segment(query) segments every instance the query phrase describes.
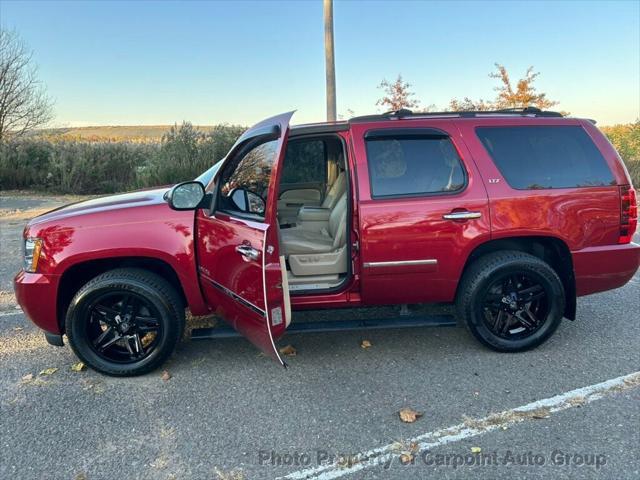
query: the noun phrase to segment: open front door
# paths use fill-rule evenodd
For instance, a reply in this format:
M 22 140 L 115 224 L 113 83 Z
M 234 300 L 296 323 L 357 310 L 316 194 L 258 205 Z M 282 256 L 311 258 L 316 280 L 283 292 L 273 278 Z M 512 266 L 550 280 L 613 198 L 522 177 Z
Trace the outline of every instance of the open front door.
M 264 120 L 244 133 L 232 148 L 215 178 L 208 188 L 213 195 L 213 202 L 211 211 L 200 210 L 196 216 L 197 230 L 197 252 L 201 285 L 208 302 L 215 307 L 217 313 L 263 352 L 285 366 L 274 343 L 284 332 L 290 321 L 290 308 L 284 260 L 280 257 L 277 214 L 277 196 L 280 173 L 289 130 L 289 123 L 293 111 Z

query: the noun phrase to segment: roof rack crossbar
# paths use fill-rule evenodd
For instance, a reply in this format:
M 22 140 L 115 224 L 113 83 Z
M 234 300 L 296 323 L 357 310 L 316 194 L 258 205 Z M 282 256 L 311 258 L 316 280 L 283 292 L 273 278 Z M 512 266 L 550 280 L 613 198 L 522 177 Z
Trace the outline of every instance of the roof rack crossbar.
M 408 109 L 402 109 L 386 112 L 382 114 L 361 116 L 350 118 L 349 123 L 357 122 L 418 117 L 441 117 L 445 116 L 466 118 L 470 117 L 498 115 L 513 115 L 543 117 L 563 117 L 562 113 L 551 111 L 544 111 L 536 107 L 529 107 L 520 108 L 510 108 L 494 110 L 479 110 L 457 111 L 423 112 L 414 112 Z

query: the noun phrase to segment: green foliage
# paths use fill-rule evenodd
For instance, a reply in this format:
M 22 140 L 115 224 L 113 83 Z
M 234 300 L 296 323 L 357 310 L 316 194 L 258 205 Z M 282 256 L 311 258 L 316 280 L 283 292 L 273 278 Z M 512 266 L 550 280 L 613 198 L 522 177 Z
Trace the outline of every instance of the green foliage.
M 38 188 L 47 185 L 50 171 L 49 168 L 50 160 L 54 147 L 50 143 L 41 141 L 33 142 L 26 141 L 24 142 L 0 143 L 0 190 L 4 190 L 12 188 L 28 188 L 31 186 Z
M 0 190 L 15 189 L 27 189 L 46 190 L 58 193 L 89 194 L 94 193 L 107 193 L 174 183 L 195 178 L 224 156 L 245 128 L 238 126 L 218 125 L 205 134 L 188 123 L 179 126 L 173 126 L 163 137 L 161 143 L 51 141 L 35 138 L 18 140 L 0 145 Z
M 175 183 L 188 180 L 194 178 L 225 156 L 237 138 L 241 135 L 245 128 L 239 126 L 217 125 L 212 131 L 205 133 L 196 129 L 188 122 L 184 122 L 179 128 L 176 124 L 163 136 L 159 152 L 154 156 L 141 173 L 142 183 L 146 185 L 159 185 Z
M 139 145 L 123 143 L 100 143 L 94 144 L 70 142 L 66 142 L 57 145 L 50 158 L 50 176 L 48 184 L 51 188 L 67 193 L 110 193 L 122 190 L 122 185 L 129 189 L 137 185 L 137 170 L 143 166 L 146 158 L 153 155 L 157 149 L 152 145 Z
M 633 183 L 636 188 L 640 188 L 640 119 L 635 122 L 630 124 L 617 125 L 610 127 L 602 127 L 601 129 L 609 139 L 625 162 Z
M 180 126 L 173 126 L 163 137 L 161 143 L 56 141 L 34 138 L 27 138 L 0 145 L 0 190 L 15 189 L 29 189 L 44 190 L 59 193 L 85 194 L 90 193 L 108 193 L 175 183 L 194 178 L 225 156 L 229 149 L 244 130 L 242 126 L 219 125 L 206 133 L 186 122 Z M 640 186 L 640 121 L 630 124 L 601 128 L 624 160 L 636 188 Z

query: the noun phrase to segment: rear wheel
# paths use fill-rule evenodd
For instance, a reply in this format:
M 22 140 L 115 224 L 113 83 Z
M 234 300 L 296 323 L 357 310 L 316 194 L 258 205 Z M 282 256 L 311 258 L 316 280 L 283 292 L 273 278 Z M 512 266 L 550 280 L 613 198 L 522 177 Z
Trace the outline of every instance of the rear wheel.
M 67 312 L 66 331 L 70 345 L 78 357 L 90 367 L 102 373 L 115 376 L 132 376 L 146 373 L 158 367 L 170 356 L 182 334 L 185 320 L 184 309 L 180 298 L 171 285 L 158 275 L 139 269 L 117 269 L 97 276 L 80 289 L 73 299 Z
M 482 257 L 469 267 L 461 283 L 458 298 L 458 310 L 472 334 L 481 342 L 494 350 L 512 352 L 526 350 L 538 346 L 550 337 L 558 327 L 563 316 L 565 301 L 564 289 L 561 280 L 556 273 L 547 263 L 532 255 L 516 251 L 495 252 Z

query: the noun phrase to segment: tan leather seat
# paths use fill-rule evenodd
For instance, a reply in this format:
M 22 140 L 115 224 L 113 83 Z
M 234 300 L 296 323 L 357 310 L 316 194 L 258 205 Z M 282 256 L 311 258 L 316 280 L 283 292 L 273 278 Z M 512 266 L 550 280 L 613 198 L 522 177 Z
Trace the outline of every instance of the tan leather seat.
M 347 182 L 346 181 L 346 175 L 343 169 L 338 175 L 338 176 L 329 189 L 321 206 L 321 208 L 333 209 L 338 201 L 346 191 Z
M 335 204 L 330 214 L 327 227 L 319 231 L 311 231 L 300 228 L 293 228 L 281 230 L 281 236 L 283 249 L 286 255 L 296 254 L 319 253 L 325 253 L 332 252 L 346 245 L 347 212 L 347 196 L 345 191 Z
M 345 161 L 343 153 L 339 153 L 335 162 L 335 164 L 338 170 L 338 175 L 333 183 L 328 190 L 321 206 L 323 208 L 333 209 L 338 200 L 339 200 L 346 191 L 347 183 L 345 169 Z
M 320 207 L 307 206 L 303 206 L 298 212 L 293 228 L 308 230 L 314 232 L 319 232 L 323 229 L 328 229 L 327 222 L 333 210 L 338 202 L 347 192 L 347 177 L 344 168 L 344 159 L 341 153 L 336 162 L 339 172 L 337 177 L 327 192 L 323 202 Z

